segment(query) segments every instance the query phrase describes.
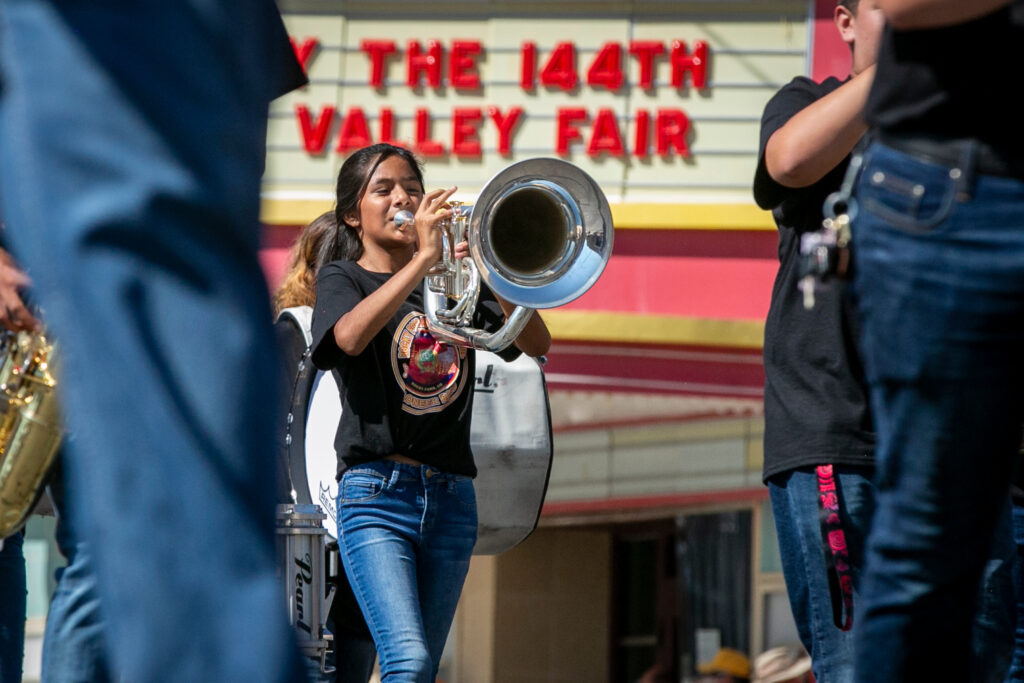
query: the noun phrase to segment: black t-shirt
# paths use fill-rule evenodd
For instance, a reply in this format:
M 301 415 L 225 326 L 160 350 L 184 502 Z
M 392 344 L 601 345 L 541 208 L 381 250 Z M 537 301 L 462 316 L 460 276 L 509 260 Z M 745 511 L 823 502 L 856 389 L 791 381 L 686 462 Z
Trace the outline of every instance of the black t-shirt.
M 391 319 L 358 356 L 348 356 L 334 343 L 333 326 L 341 317 L 387 281 L 392 274 L 370 272 L 351 261 L 335 261 L 322 268 L 318 276 L 317 300 L 313 316 L 313 363 L 321 369 L 338 368 L 341 381 L 342 415 L 334 444 L 339 457 L 339 479 L 345 468 L 399 454 L 452 473 L 475 476 L 477 471 L 470 448 L 470 422 L 475 376 L 475 354 L 473 350 L 437 342 L 426 328 L 421 286 L 417 286 Z M 496 329 L 503 320 L 501 309 L 488 290 L 482 290 L 473 325 L 484 330 Z M 500 354 L 506 361 L 517 357 L 518 351 L 513 345 Z
M 775 281 L 765 329 L 764 362 L 766 373 L 765 398 L 764 479 L 794 468 L 818 464 L 873 465 L 874 438 L 866 383 L 856 344 L 858 334 L 853 307 L 841 282 L 832 280 L 828 289 L 817 295 L 814 309 L 805 310 L 798 286 L 800 234 L 821 228 L 823 201 L 841 185 L 848 159 L 811 187 L 797 189 L 787 188 L 772 180 L 765 167 L 764 153 L 767 140 L 795 114 L 842 85 L 833 77 L 820 84 L 800 76 L 782 88 L 766 105 L 762 121 L 759 159 L 754 181 L 754 197 L 760 207 L 771 210 L 779 231 L 779 270 Z
M 1024 150 L 1024 131 L 1014 99 L 1013 75 L 1024 62 L 1024 0 L 1017 0 L 1012 5 L 968 23 L 935 29 L 906 31 L 885 30 L 880 47 L 877 70 L 866 109 L 868 123 L 884 132 L 923 134 L 982 140 L 1009 154 L 1020 155 Z

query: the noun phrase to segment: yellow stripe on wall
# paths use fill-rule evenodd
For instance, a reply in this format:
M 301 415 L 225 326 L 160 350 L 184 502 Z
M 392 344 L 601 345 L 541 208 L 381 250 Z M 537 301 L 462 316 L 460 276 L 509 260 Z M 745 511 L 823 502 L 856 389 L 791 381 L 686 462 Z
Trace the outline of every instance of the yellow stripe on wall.
M 299 200 L 263 199 L 261 203 L 261 221 L 268 225 L 306 225 L 324 212 L 332 209 L 334 205 L 333 200 Z
M 760 349 L 763 343 L 764 321 L 714 319 L 677 316 L 663 316 L 621 313 L 549 310 L 540 312 L 554 339 L 586 341 L 744 348 Z
M 611 205 L 615 229 L 722 230 L 775 230 L 771 214 L 752 204 L 627 204 Z M 333 202 L 329 200 L 279 199 L 264 199 L 261 206 L 261 216 L 263 223 L 271 225 L 305 225 L 324 212 L 333 209 Z
M 776 230 L 771 214 L 752 204 L 653 204 L 629 203 L 612 205 L 613 221 L 616 229 L 682 229 L 705 230 Z

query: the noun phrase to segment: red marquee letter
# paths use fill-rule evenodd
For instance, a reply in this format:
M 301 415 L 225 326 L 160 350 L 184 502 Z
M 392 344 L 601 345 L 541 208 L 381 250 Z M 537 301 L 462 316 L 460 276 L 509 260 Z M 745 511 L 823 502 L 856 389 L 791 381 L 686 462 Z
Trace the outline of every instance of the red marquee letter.
M 706 88 L 707 70 L 707 61 L 708 45 L 703 41 L 696 41 L 694 45 L 694 51 L 692 55 L 688 54 L 685 42 L 676 40 L 672 42 L 670 60 L 672 68 L 671 83 L 674 88 L 683 88 L 683 77 L 686 72 L 690 73 L 691 81 L 694 88 L 701 89 Z
M 634 155 L 641 158 L 648 157 L 648 147 L 650 120 L 650 113 L 646 110 L 641 109 L 636 112 L 634 139 Z
M 369 56 L 371 64 L 370 85 L 375 88 L 379 88 L 383 86 L 387 58 L 397 50 L 394 41 L 374 40 L 363 40 L 360 49 Z
M 499 108 L 491 105 L 488 109 L 488 114 L 498 129 L 499 136 L 498 147 L 499 154 L 504 155 L 509 155 L 511 151 L 511 134 L 523 112 L 522 107 L 511 107 L 507 115 L 502 115 Z
M 319 45 L 319 40 L 316 38 L 305 38 L 302 43 L 297 43 L 294 38 L 290 38 L 292 47 L 298 60 L 304 70 L 308 70 L 308 62 L 313 52 Z
M 441 84 L 441 44 L 434 40 L 427 41 L 427 52 L 423 54 L 419 41 L 412 40 L 407 43 L 406 57 L 407 71 L 406 84 L 410 87 L 418 87 L 420 83 L 420 74 L 425 73 L 427 77 L 427 82 L 430 87 L 439 88 Z
M 334 106 L 324 106 L 314 125 L 311 119 L 309 109 L 304 105 L 296 105 L 296 113 L 300 127 L 300 131 L 303 141 L 304 147 L 309 154 L 318 155 L 323 153 L 336 110 Z
M 667 156 L 674 147 L 682 157 L 689 157 L 690 153 L 686 140 L 686 134 L 689 128 L 690 122 L 684 111 L 676 109 L 663 109 L 657 111 L 656 126 L 657 130 L 656 149 L 658 155 Z
M 379 141 L 397 144 L 393 139 L 394 131 L 394 117 L 393 110 L 389 108 L 381 108 L 379 115 L 379 124 L 380 128 Z
M 606 108 L 601 108 L 598 112 L 594 122 L 592 134 L 587 150 L 589 156 L 594 157 L 606 152 L 618 158 L 624 154 L 624 148 L 617 121 L 613 110 Z
M 563 42 L 556 45 L 550 57 L 540 73 L 540 81 L 544 86 L 557 87 L 567 91 L 572 90 L 577 84 L 577 76 L 575 66 L 576 56 L 575 47 L 572 42 Z
M 478 135 L 479 125 L 483 117 L 482 112 L 479 108 L 456 108 L 453 112 L 453 134 L 452 151 L 456 156 L 477 157 L 482 155 L 481 145 Z
M 415 143 L 417 151 L 425 157 L 433 157 L 442 156 L 445 152 L 443 145 L 436 141 L 430 139 L 430 120 L 428 111 L 423 108 L 418 108 L 415 113 Z
M 536 84 L 535 80 L 537 49 L 536 44 L 531 42 L 523 42 L 521 49 L 520 85 L 523 90 L 529 91 L 534 89 Z
M 644 89 L 652 89 L 654 82 L 654 63 L 655 59 L 664 53 L 664 46 L 661 42 L 653 41 L 632 41 L 629 48 L 630 54 L 637 58 L 640 70 L 638 85 Z
M 371 144 L 369 130 L 363 109 L 359 107 L 351 107 L 343 120 L 336 152 L 348 152 Z
M 558 108 L 557 114 L 556 153 L 562 156 L 569 154 L 569 146 L 571 142 L 582 137 L 578 128 L 576 127 L 575 122 L 586 120 L 587 116 L 586 110 L 582 108 Z
M 476 56 L 482 53 L 482 45 L 480 41 L 465 41 L 455 40 L 452 45 L 449 63 L 449 81 L 453 87 L 463 89 L 478 89 L 480 85 L 480 78 L 476 70 Z
M 588 70 L 587 77 L 587 84 L 591 86 L 603 86 L 612 91 L 618 90 L 622 85 L 624 78 L 622 67 L 622 49 L 620 44 L 611 42 L 603 45 L 600 49 Z

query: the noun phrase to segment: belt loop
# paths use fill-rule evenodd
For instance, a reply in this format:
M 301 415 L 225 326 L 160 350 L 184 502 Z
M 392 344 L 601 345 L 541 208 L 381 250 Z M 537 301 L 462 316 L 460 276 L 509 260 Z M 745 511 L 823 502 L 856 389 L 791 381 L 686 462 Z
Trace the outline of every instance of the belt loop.
M 955 182 L 958 200 L 967 201 L 972 198 L 977 171 L 977 161 L 978 143 L 974 140 L 966 140 L 960 152 L 957 167 L 950 171 L 951 177 Z M 958 176 L 953 175 L 958 171 Z
M 390 463 L 392 470 L 389 480 L 388 488 L 392 489 L 396 487 L 401 473 L 400 463 L 395 462 L 391 461 L 386 461 Z

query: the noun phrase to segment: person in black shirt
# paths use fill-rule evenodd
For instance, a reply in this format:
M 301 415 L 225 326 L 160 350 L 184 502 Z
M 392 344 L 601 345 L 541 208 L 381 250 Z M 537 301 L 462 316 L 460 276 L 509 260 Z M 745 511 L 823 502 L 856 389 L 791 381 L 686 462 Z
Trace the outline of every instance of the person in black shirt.
M 766 106 L 762 122 L 759 161 L 754 180 L 755 199 L 762 208 L 771 209 L 779 231 L 779 266 L 765 329 L 764 358 L 766 375 L 765 400 L 764 479 L 769 488 L 789 600 L 803 645 L 812 657 L 815 679 L 829 683 L 853 681 L 853 641 L 844 609 L 844 598 L 855 598 L 863 559 L 863 546 L 873 511 L 874 491 L 872 487 L 874 436 L 860 356 L 856 346 L 857 328 L 852 306 L 840 281 L 819 293 L 815 307 L 806 310 L 798 287 L 801 234 L 821 228 L 823 200 L 840 186 L 851 151 L 867 130 L 861 115 L 874 74 L 874 61 L 882 26 L 881 14 L 872 0 L 842 1 L 836 6 L 834 17 L 840 36 L 852 49 L 851 77 L 842 83 L 832 76 L 820 84 L 799 76 L 780 90 Z M 841 532 L 845 535 L 851 581 L 843 593 L 838 580 L 830 587 L 831 553 L 822 536 L 818 466 L 830 466 L 840 502 Z
M 878 136 L 866 152 L 853 199 L 857 210 L 853 220 L 854 288 L 862 323 L 862 346 L 878 435 L 876 515 L 870 531 L 855 634 L 858 682 L 973 680 L 970 665 L 972 619 L 977 609 L 977 586 L 1007 493 L 1019 445 L 1024 407 L 1024 157 L 1024 135 L 1007 76 L 1024 63 L 1024 3 L 1005 0 L 877 0 L 890 24 L 883 35 L 876 76 L 864 115 Z
M 380 143 L 358 151 L 346 160 L 338 176 L 336 218 L 345 228 L 342 237 L 346 260 L 332 262 L 319 271 L 313 323 L 313 361 L 319 368 L 340 370 L 342 411 L 335 442 L 339 463 L 338 528 L 344 566 L 378 649 L 383 681 L 434 681 L 469 563 L 477 525 L 472 478 L 476 473 L 469 440 L 474 380 L 474 351 L 435 340 L 422 315 L 422 283 L 427 272 L 442 256 L 440 222 L 453 216 L 446 203 L 456 188 L 425 193 L 419 164 L 407 149 Z M 546 353 L 551 339 L 540 317 L 534 313 L 511 349 L 502 354 L 510 359 L 522 351 L 534 356 Z M 477 309 L 478 327 L 496 326 L 511 306 L 483 293 Z M 395 224 L 395 214 L 403 210 L 415 213 L 414 226 Z M 468 254 L 466 243 L 455 248 L 457 258 Z

